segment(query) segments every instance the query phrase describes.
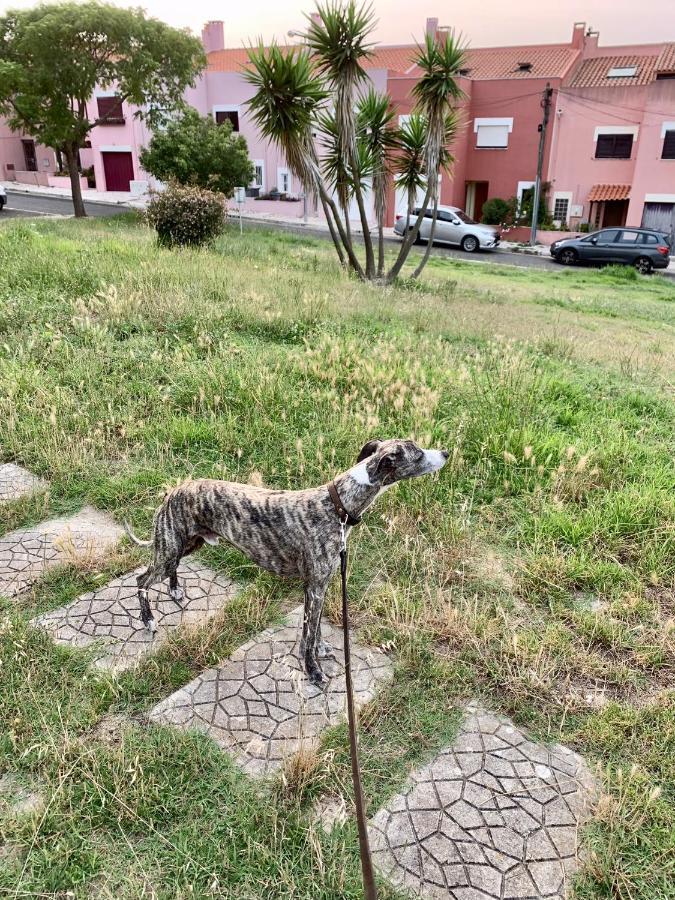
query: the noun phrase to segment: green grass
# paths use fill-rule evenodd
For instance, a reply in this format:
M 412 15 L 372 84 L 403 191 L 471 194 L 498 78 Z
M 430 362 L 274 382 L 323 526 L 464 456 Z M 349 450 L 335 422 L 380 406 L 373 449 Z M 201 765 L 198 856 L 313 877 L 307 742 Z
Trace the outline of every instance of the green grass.
M 404 484 L 384 496 L 352 539 L 350 583 L 355 620 L 363 640 L 389 648 L 396 667 L 395 681 L 362 714 L 362 763 L 371 812 L 401 787 L 408 771 L 453 739 L 461 703 L 473 696 L 548 740 L 567 742 L 597 766 L 603 790 L 596 817 L 584 833 L 585 864 L 575 886 L 578 898 L 648 900 L 675 897 L 675 504 L 673 375 L 675 371 L 675 283 L 664 277 L 634 278 L 615 271 L 520 269 L 431 259 L 423 280 L 385 289 L 357 283 L 341 274 L 326 243 L 267 231 L 227 232 L 210 251 L 161 250 L 132 216 L 103 220 L 7 224 L 0 231 L 0 453 L 49 480 L 48 495 L 0 507 L 2 532 L 92 503 L 145 534 L 165 486 L 188 476 L 213 476 L 294 488 L 318 484 L 352 464 L 360 446 L 373 435 L 407 436 L 452 450 L 452 461 L 439 477 Z M 131 568 L 143 557 L 125 547 L 104 565 L 55 569 L 19 601 L 0 600 L 0 766 L 41 787 L 47 806 L 30 817 L 0 808 L 0 895 L 106 897 L 359 898 L 358 850 L 351 822 L 327 835 L 312 822 L 312 804 L 324 795 L 350 797 L 346 729 L 331 729 L 320 748 L 262 786 L 248 782 L 208 740 L 146 725 L 148 708 L 299 603 L 299 586 L 264 575 L 233 550 L 210 549 L 205 560 L 245 582 L 246 588 L 213 625 L 177 636 L 137 670 L 114 680 L 89 668 L 87 653 L 61 650 L 27 626 L 30 619 Z M 101 722 L 127 722 L 105 738 Z M 329 615 L 339 609 L 335 588 L 327 601 Z

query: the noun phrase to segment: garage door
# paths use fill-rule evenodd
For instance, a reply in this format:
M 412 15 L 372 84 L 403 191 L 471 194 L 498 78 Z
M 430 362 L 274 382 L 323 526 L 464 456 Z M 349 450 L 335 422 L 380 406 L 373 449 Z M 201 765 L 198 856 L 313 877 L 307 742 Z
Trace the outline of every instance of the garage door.
M 130 191 L 130 181 L 134 179 L 134 175 L 132 154 L 128 152 L 103 152 L 103 161 L 106 185 L 106 190 L 111 191 L 122 191 L 126 192 Z
M 645 203 L 644 208 L 642 222 L 643 227 L 660 231 L 670 235 L 671 248 L 675 249 L 675 203 Z

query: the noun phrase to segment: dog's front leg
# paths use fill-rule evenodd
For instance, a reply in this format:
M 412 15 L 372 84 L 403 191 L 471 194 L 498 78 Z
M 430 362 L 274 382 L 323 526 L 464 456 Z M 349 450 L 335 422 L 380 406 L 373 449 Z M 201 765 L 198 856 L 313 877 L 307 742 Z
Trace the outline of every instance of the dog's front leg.
M 327 586 L 327 583 L 308 582 L 305 586 L 305 603 L 303 625 L 303 634 L 301 644 L 301 652 L 304 658 L 305 670 L 311 682 L 320 687 L 326 683 L 327 679 L 320 667 L 318 660 L 318 648 L 322 610 Z

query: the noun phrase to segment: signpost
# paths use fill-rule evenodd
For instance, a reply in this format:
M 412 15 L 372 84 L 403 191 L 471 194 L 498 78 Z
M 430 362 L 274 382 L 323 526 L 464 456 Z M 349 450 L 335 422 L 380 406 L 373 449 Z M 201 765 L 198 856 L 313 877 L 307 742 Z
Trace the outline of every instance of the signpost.
M 242 214 L 242 207 L 246 200 L 246 191 L 245 187 L 235 187 L 235 191 L 234 198 L 239 208 L 240 235 L 243 233 Z

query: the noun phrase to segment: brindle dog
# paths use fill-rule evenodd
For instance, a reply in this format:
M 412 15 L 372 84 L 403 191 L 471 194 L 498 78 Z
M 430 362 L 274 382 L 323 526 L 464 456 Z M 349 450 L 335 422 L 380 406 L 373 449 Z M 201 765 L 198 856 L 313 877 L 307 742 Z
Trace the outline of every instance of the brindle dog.
M 303 631 L 300 649 L 309 679 L 318 686 L 327 681 L 317 661 L 331 652 L 321 640 L 320 629 L 322 609 L 327 586 L 338 566 L 341 541 L 341 525 L 335 502 L 331 497 L 328 484 L 300 491 L 274 490 L 232 482 L 202 479 L 186 482 L 168 492 L 155 516 L 152 541 L 141 541 L 125 526 L 129 537 L 138 545 L 154 547 L 154 558 L 147 570 L 137 578 L 141 617 L 145 625 L 153 632 L 157 629 L 148 600 L 148 590 L 154 583 L 169 578 L 170 597 L 178 604 L 184 596 L 177 579 L 177 568 L 182 557 L 200 548 L 204 543 L 217 544 L 220 537 L 240 550 L 261 567 L 281 576 L 303 578 L 305 597 Z M 371 440 L 361 450 L 356 465 L 333 480 L 340 502 L 352 520 L 357 520 L 382 492 L 399 480 L 425 475 L 441 469 L 449 457 L 446 450 L 423 450 L 410 440 Z

